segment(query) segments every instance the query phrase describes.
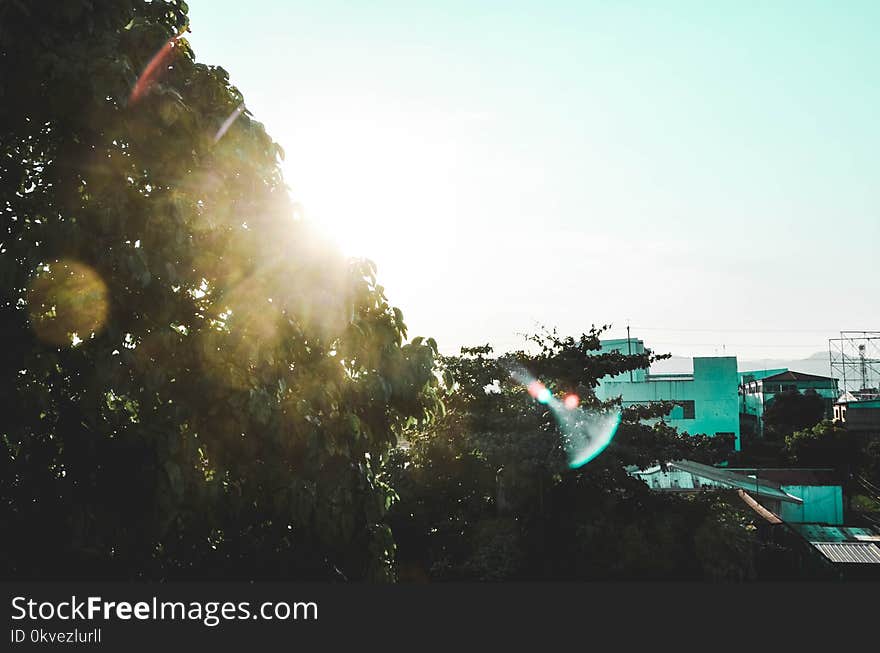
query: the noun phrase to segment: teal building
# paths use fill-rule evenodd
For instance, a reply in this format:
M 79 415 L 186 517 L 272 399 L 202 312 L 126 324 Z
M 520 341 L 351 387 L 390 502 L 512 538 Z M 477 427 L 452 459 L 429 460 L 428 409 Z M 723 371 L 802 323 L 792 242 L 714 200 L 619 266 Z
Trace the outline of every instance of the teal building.
M 660 402 L 672 402 L 676 405 L 664 421 L 688 434 L 729 435 L 734 437 L 736 450 L 740 450 L 740 426 L 739 413 L 737 359 L 733 356 L 719 357 L 694 357 L 692 374 L 652 374 L 647 370 L 637 370 L 602 379 L 596 389 L 596 396 L 603 401 L 620 397 L 622 406 Z M 625 354 L 638 354 L 646 352 L 643 340 L 632 338 L 602 340 L 600 353 L 619 352 Z
M 839 396 L 838 382 L 836 378 L 827 377 L 798 372 L 784 368 L 759 371 L 746 371 L 739 373 L 739 388 L 741 420 L 741 429 L 748 435 L 762 436 L 764 432 L 763 414 L 779 393 L 795 391 L 803 393 L 809 390 L 817 393 L 825 402 L 826 418 L 831 419 L 833 412 L 833 407 Z
M 831 525 L 840 525 L 844 523 L 844 503 L 842 485 L 832 469 L 776 468 L 720 468 L 686 460 L 680 460 L 642 470 L 632 468 L 628 470 L 631 475 L 645 482 L 648 486 L 657 491 L 690 492 L 713 490 L 741 490 L 753 497 L 765 508 L 787 523 L 819 523 Z

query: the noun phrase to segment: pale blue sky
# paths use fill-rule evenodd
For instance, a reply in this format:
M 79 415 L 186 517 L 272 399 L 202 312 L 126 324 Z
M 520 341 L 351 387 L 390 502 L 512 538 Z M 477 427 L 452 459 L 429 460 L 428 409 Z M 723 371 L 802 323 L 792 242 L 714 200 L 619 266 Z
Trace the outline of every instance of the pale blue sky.
M 879 267 L 880 75 L 880 2 L 482 2 L 309 2 L 270 0 L 190 0 L 191 40 L 199 60 L 227 68 L 251 110 L 286 151 L 285 179 L 306 213 L 350 253 L 374 258 L 393 304 L 402 307 L 413 335 L 434 335 L 444 351 L 488 341 L 503 347 L 521 344 L 515 333 L 533 329 L 537 321 L 577 334 L 593 324 L 613 322 L 618 336 L 629 321 L 650 346 L 684 355 L 732 354 L 748 359 L 795 357 L 824 349 L 840 329 L 880 329 Z

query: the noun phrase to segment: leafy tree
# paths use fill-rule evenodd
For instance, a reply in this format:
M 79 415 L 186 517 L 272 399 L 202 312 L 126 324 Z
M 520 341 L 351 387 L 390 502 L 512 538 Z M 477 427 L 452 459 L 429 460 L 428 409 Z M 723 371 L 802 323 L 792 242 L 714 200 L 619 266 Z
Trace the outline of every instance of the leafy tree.
M 826 420 L 808 429 L 794 432 L 785 439 L 786 452 L 793 463 L 803 466 L 825 467 L 833 467 L 847 475 L 856 470 L 862 459 L 860 443 L 856 435 L 843 427 Z
M 243 99 L 222 68 L 197 63 L 185 36 L 187 5 L 180 0 L 67 0 L 62 3 L 0 2 L 0 210 L 4 227 L 0 241 L 0 382 L 6 410 L 0 432 L 0 523 L 6 535 L 0 544 L 0 574 L 16 577 L 162 578 L 390 578 L 394 544 L 383 516 L 393 493 L 377 475 L 378 466 L 404 424 L 428 419 L 439 406 L 432 367 L 437 344 L 421 340 L 403 344 L 407 332 L 400 310 L 390 307 L 369 261 L 346 261 L 320 241 L 292 209 L 277 165 L 282 151 L 243 107 Z
M 870 458 L 865 456 L 864 444 L 856 434 L 831 421 L 825 420 L 809 429 L 795 432 L 785 438 L 785 450 L 792 464 L 810 467 L 833 467 L 837 472 L 842 482 L 847 500 L 848 508 L 852 508 L 852 497 L 861 490 L 857 482 L 857 477 L 870 462 Z
M 849 506 L 855 493 L 862 491 L 857 482 L 858 475 L 871 475 L 872 458 L 869 449 L 864 445 L 871 444 L 852 432 L 834 422 L 826 420 L 821 422 L 810 429 L 796 432 L 785 438 L 785 452 L 792 463 L 802 466 L 823 467 L 833 467 L 843 483 Z
M 524 368 L 560 398 L 574 392 L 585 409 L 598 412 L 618 407 L 597 401 L 593 390 L 601 377 L 649 366 L 654 354 L 598 354 L 601 329 L 594 328 L 579 338 L 562 338 L 550 332 L 532 338 L 538 352 L 515 352 L 494 357 L 490 346 L 462 349 L 462 355 L 441 359 L 449 393 L 445 401 L 447 414 L 427 427 L 413 430 L 385 467 L 388 482 L 401 496 L 389 515 L 397 543 L 401 579 L 566 579 L 751 577 L 752 534 L 731 521 L 731 530 L 743 538 L 744 545 L 720 542 L 705 533 L 729 520 L 729 512 L 710 496 L 683 498 L 654 492 L 626 472 L 627 465 L 644 466 L 685 457 L 711 462 L 726 452 L 708 437 L 683 435 L 661 421 L 645 424 L 643 419 L 663 417 L 673 405 L 628 407 L 612 444 L 589 464 L 572 469 L 565 447 L 565 436 L 549 408 L 533 400 L 509 371 Z M 722 570 L 711 562 L 715 553 L 728 565 Z
M 784 440 L 786 436 L 794 432 L 811 428 L 823 420 L 826 412 L 825 401 L 813 389 L 807 389 L 803 394 L 794 389 L 777 394 L 767 407 L 764 413 L 765 436 L 770 439 L 780 441 Z

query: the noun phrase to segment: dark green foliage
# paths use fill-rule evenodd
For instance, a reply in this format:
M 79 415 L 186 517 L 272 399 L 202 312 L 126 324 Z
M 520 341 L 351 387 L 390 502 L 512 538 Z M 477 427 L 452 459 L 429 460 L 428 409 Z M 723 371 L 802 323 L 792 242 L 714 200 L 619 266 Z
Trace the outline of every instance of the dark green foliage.
M 822 421 L 811 428 L 793 433 L 785 438 L 785 450 L 793 464 L 805 467 L 832 467 L 839 471 L 843 476 L 847 476 L 855 471 L 863 461 L 861 441 L 858 435 L 830 421 Z
M 406 422 L 428 419 L 440 405 L 434 394 L 434 342 L 408 344 L 401 313 L 387 303 L 371 262 L 342 260 L 295 218 L 277 165 L 282 152 L 246 110 L 217 141 L 218 129 L 243 101 L 224 69 L 197 63 L 185 38 L 175 38 L 187 22 L 187 4 L 178 0 L 66 0 L 62 2 L 0 2 L 0 337 L 0 381 L 5 410 L 0 435 L 0 573 L 7 577 L 172 578 L 387 578 L 395 547 L 383 516 L 393 492 L 377 478 L 377 466 Z M 150 78 L 137 79 L 160 50 L 164 57 Z
M 672 406 L 628 407 L 614 441 L 598 458 L 578 469 L 570 470 L 558 428 L 548 409 L 533 400 L 508 372 L 512 365 L 523 366 L 558 395 L 575 391 L 589 409 L 605 409 L 592 392 L 601 376 L 649 366 L 653 355 L 598 354 L 600 328 L 578 338 L 559 338 L 554 332 L 533 338 L 538 353 L 517 352 L 493 358 L 490 346 L 462 350 L 462 355 L 441 360 L 449 390 L 446 415 L 427 428 L 415 430 L 389 460 L 385 473 L 401 498 L 390 513 L 402 579 L 559 579 L 687 578 L 740 579 L 753 577 L 753 538 L 746 521 L 709 494 L 687 499 L 654 492 L 626 472 L 628 464 L 641 467 L 685 457 L 711 463 L 721 459 L 730 443 L 680 434 L 661 421 L 649 426 L 640 420 L 664 415 Z
M 859 482 L 859 478 L 871 474 L 871 468 L 875 461 L 871 455 L 870 440 L 850 431 L 834 422 L 825 420 L 807 430 L 795 432 L 785 438 L 785 451 L 793 465 L 805 467 L 827 467 L 834 468 L 840 479 L 847 502 L 847 509 L 852 510 L 852 499 L 858 493 L 862 493 L 865 489 Z
M 825 402 L 813 389 L 809 389 L 802 393 L 795 390 L 791 390 L 777 394 L 766 408 L 763 417 L 766 438 L 780 442 L 793 432 L 811 428 L 824 419 L 826 411 Z

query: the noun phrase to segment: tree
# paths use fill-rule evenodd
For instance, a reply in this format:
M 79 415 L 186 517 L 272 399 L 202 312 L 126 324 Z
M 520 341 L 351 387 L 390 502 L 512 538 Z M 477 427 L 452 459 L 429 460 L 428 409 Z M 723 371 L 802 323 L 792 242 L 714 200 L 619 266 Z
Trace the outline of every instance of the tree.
M 641 420 L 666 415 L 673 405 L 627 407 L 619 427 L 607 450 L 581 466 L 566 447 L 567 433 L 548 402 L 537 402 L 523 385 L 530 378 L 539 379 L 556 399 L 576 394 L 583 409 L 594 415 L 620 410 L 619 404 L 598 402 L 593 391 L 601 377 L 648 366 L 656 357 L 650 353 L 632 355 L 599 353 L 600 328 L 576 338 L 547 333 L 532 337 L 537 353 L 514 352 L 494 357 L 489 346 L 462 349 L 462 356 L 444 357 L 441 362 L 447 386 L 446 414 L 428 426 L 413 430 L 387 463 L 384 473 L 400 497 L 389 515 L 397 543 L 401 579 L 581 579 L 750 577 L 753 534 L 729 519 L 729 511 L 708 495 L 687 499 L 654 492 L 627 473 L 626 466 L 643 467 L 685 457 L 711 462 L 726 452 L 708 437 L 683 435 L 661 421 L 648 425 Z M 720 545 L 708 533 L 730 522 L 730 530 L 742 538 L 721 547 L 724 564 L 710 561 Z
M 402 313 L 389 305 L 370 261 L 345 261 L 295 216 L 278 168 L 282 151 L 243 107 L 243 99 L 222 68 L 197 63 L 185 37 L 187 6 L 180 0 L 69 0 L 63 3 L 0 3 L 0 209 L 4 218 L 0 255 L 0 381 L 6 408 L 0 432 L 0 521 L 7 536 L 0 545 L 0 574 L 13 577 L 166 578 L 389 578 L 394 545 L 383 515 L 393 493 L 377 476 L 378 466 L 404 424 L 427 419 L 439 408 L 433 365 L 436 343 L 418 340 L 406 345 Z
M 827 419 L 809 429 L 795 432 L 785 438 L 785 450 L 791 462 L 800 466 L 833 467 L 845 478 L 856 472 L 863 461 L 862 448 L 857 435 Z
M 807 389 L 803 394 L 795 390 L 790 390 L 777 394 L 767 407 L 763 416 L 766 438 L 781 441 L 788 435 L 794 432 L 811 428 L 823 420 L 826 412 L 825 401 L 813 389 Z

